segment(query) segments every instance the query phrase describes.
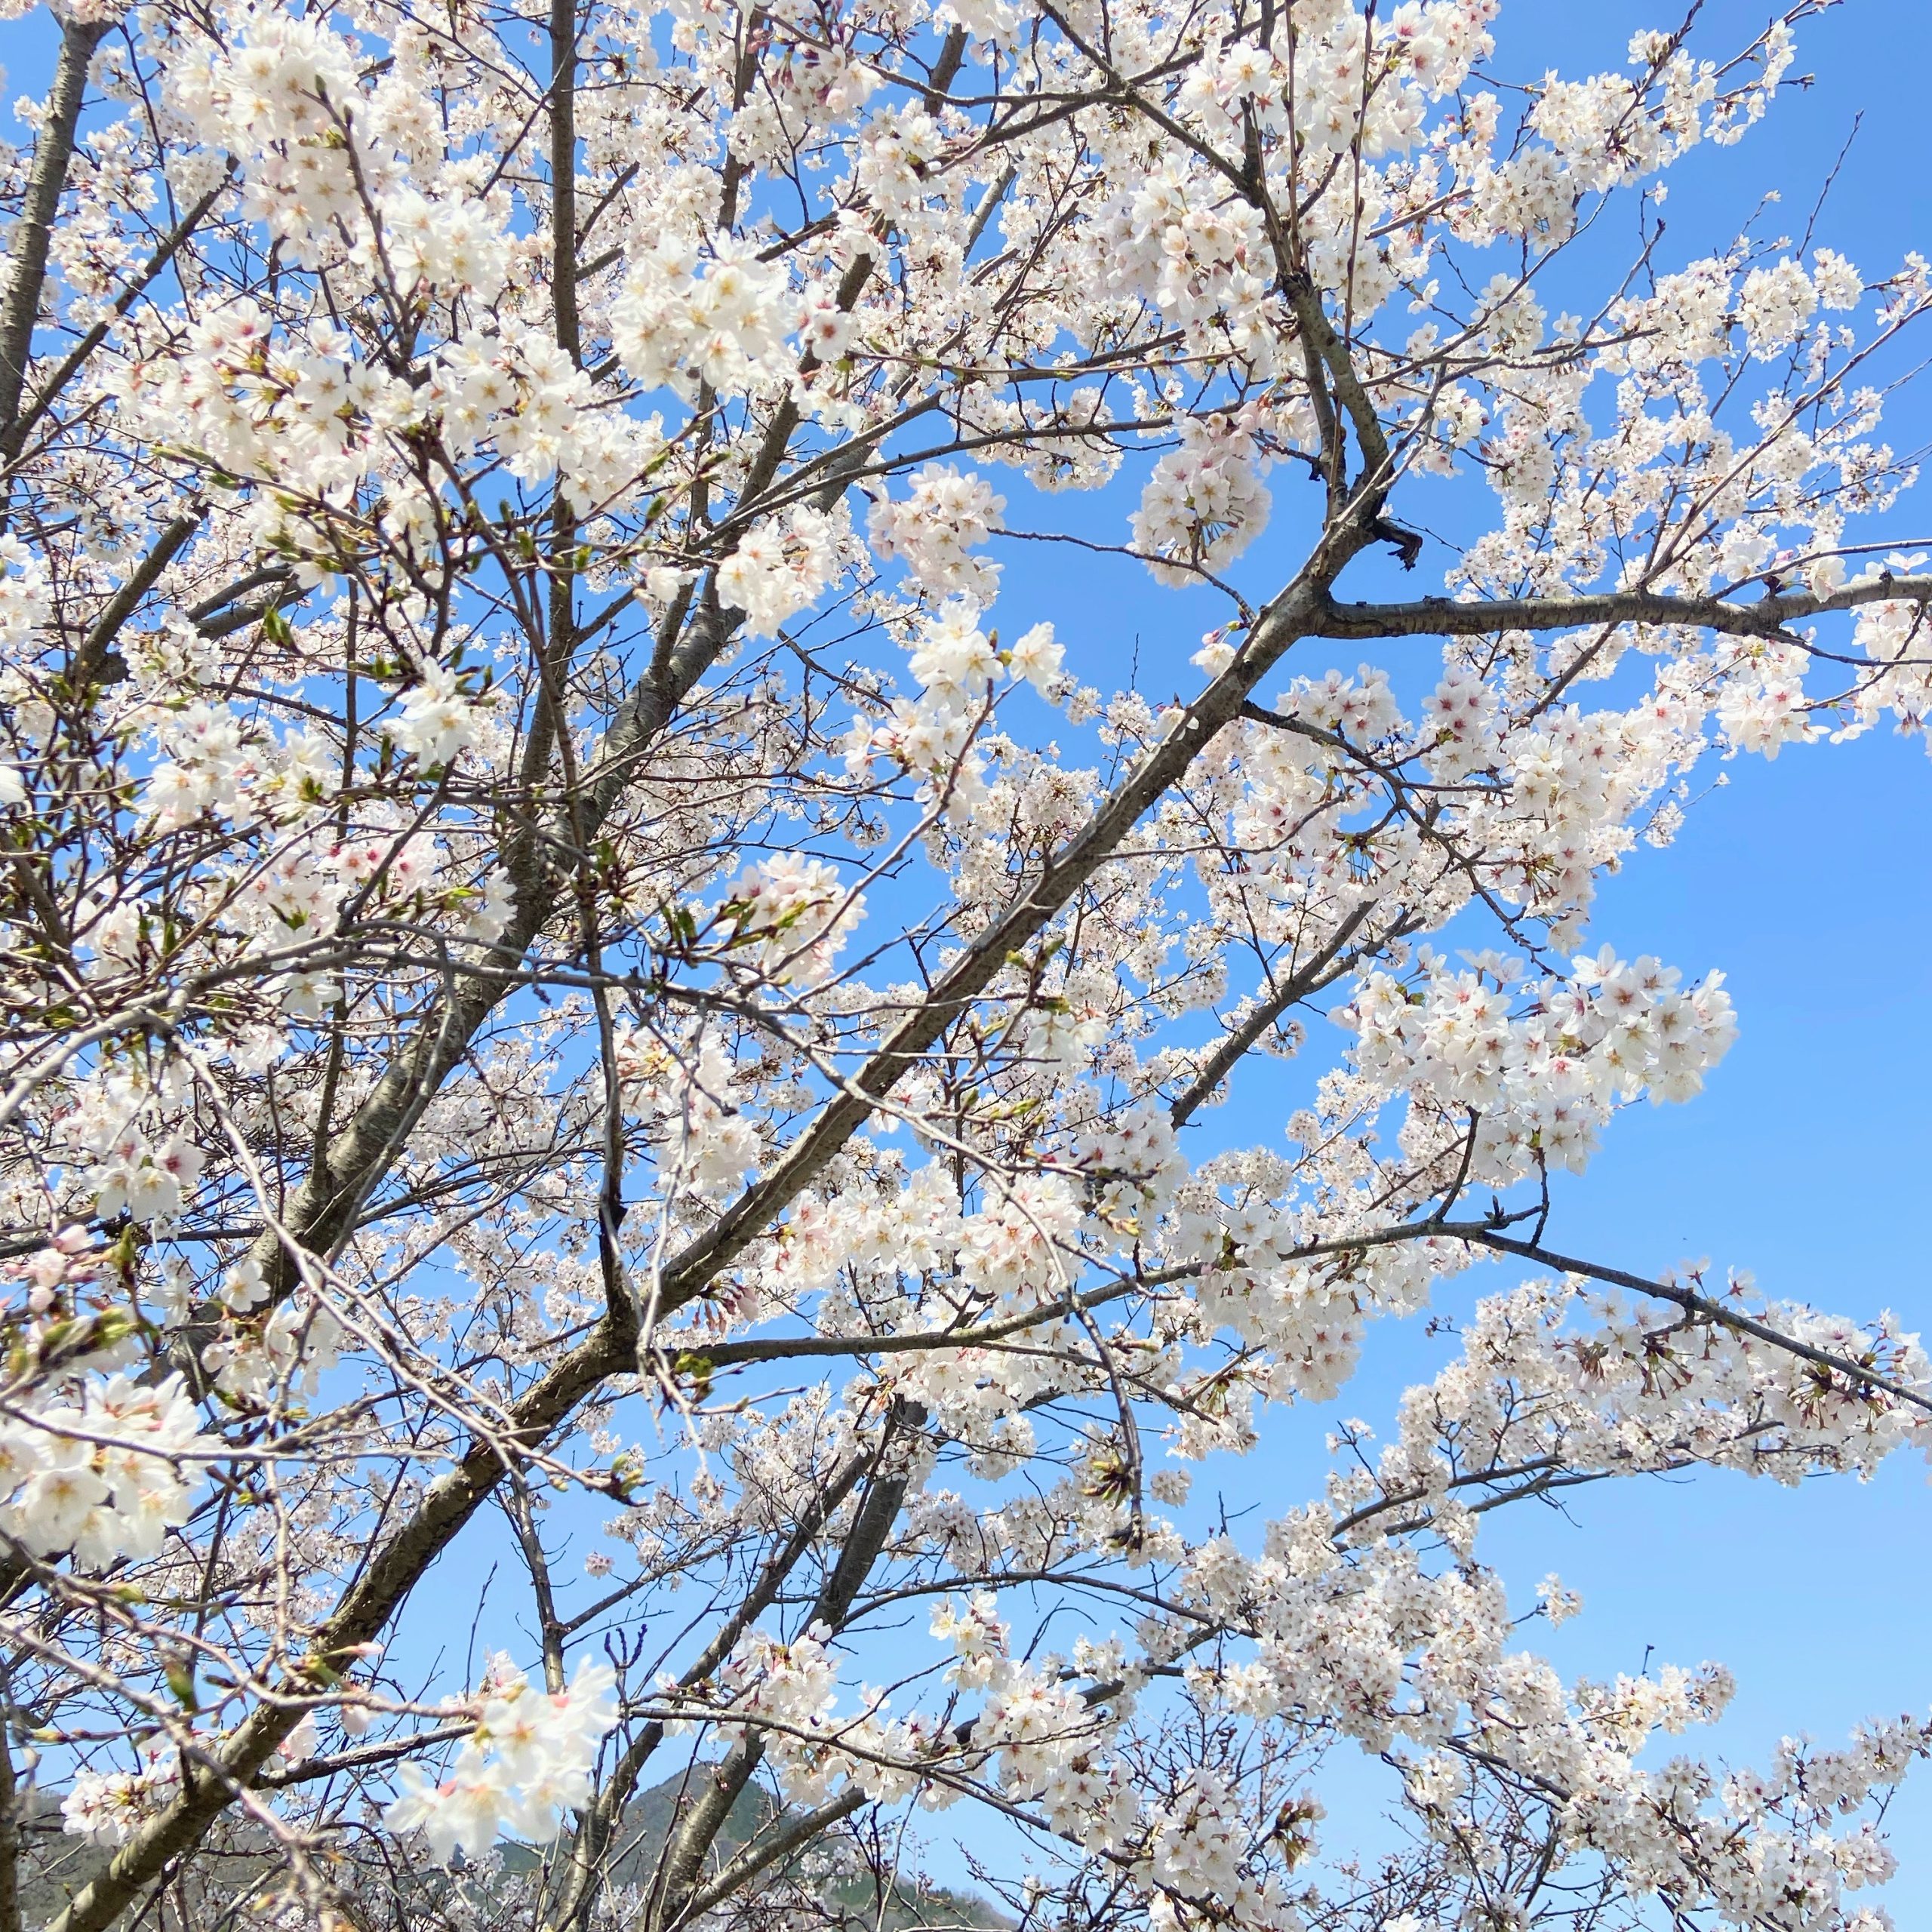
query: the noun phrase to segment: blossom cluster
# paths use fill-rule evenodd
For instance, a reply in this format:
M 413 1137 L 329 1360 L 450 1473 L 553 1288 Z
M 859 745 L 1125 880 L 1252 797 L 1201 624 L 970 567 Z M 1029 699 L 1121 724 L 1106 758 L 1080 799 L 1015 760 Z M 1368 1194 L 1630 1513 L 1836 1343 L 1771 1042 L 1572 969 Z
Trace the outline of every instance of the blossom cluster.
M 388 1829 L 401 1835 L 420 1831 L 438 1863 L 447 1863 L 459 1848 L 473 1858 L 488 1850 L 503 1831 L 538 1840 L 552 1829 L 560 1813 L 585 1801 L 601 1746 L 617 1716 L 614 1671 L 601 1660 L 584 1660 L 565 1689 L 546 1695 L 500 1653 L 478 1686 L 475 1727 L 466 1737 L 445 1777 L 433 1780 L 414 1763 L 405 1764 L 398 1777 L 401 1792 L 384 1814 Z
M 1707 1070 L 1723 1058 L 1735 1038 L 1736 1024 L 1721 974 L 1711 974 L 1694 989 L 1680 990 L 1681 974 L 1649 957 L 1626 962 L 1608 948 L 1577 961 L 1571 980 L 1531 982 L 1523 989 L 1524 1004 L 1512 1010 L 1507 961 L 1479 971 L 1455 971 L 1435 955 L 1425 956 L 1413 985 L 1385 974 L 1370 974 L 1337 1019 L 1355 1032 L 1357 1063 L 1371 1077 L 1470 1118 L 1472 1179 L 1504 1185 L 1542 1164 L 1583 1173 L 1611 1106 L 1647 1094 L 1654 1102 L 1686 1101 L 1701 1090 Z
M 78 1401 L 50 1401 L 18 1411 L 0 1430 L 0 1527 L 35 1555 L 49 1558 L 69 1552 L 76 1565 L 100 1570 L 122 1557 L 152 1558 L 169 1534 L 187 1522 L 201 1477 L 196 1466 L 220 1446 L 200 1429 L 200 1417 L 178 1374 L 151 1386 L 118 1374 L 89 1380 Z

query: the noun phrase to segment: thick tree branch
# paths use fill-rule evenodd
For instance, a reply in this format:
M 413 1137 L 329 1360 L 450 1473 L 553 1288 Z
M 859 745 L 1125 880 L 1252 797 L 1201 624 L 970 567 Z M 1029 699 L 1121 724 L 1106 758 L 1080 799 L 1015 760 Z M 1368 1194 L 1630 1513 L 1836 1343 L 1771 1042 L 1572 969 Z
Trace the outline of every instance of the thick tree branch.
M 1183 777 L 1200 752 L 1236 715 L 1255 685 L 1306 631 L 1303 612 L 1343 559 L 1362 546 L 1362 534 L 1339 532 L 1319 550 L 1309 568 L 1263 612 L 1235 659 L 1177 718 L 1168 737 L 1144 755 L 1081 832 L 1021 888 L 1007 907 L 938 979 L 931 992 L 770 1171 L 665 1267 L 654 1304 L 660 1316 L 682 1305 L 741 1255 L 813 1180 L 897 1084 L 980 995 L 1010 957 L 1023 949 L 1109 860 L 1148 809 Z
M 1435 598 L 1396 604 L 1318 602 L 1308 623 L 1308 635 L 1338 639 L 1364 640 L 1422 635 L 1447 637 L 1481 636 L 1509 630 L 1537 631 L 1627 623 L 1700 628 L 1748 638 L 1771 638 L 1789 623 L 1890 601 L 1932 605 L 1932 577 L 1883 576 L 1826 593 L 1771 592 L 1750 603 L 1638 590 L 1560 597 L 1457 601 Z
M 107 604 L 73 658 L 68 676 L 69 695 L 76 707 L 84 711 L 94 686 L 102 681 L 115 640 L 125 623 L 202 523 L 202 512 L 198 509 L 174 518 L 162 531 L 150 549 Z
M 325 1663 L 376 1638 L 429 1567 L 502 1481 L 515 1457 L 537 1447 L 602 1380 L 628 1364 L 635 1354 L 635 1337 L 622 1309 L 613 1309 L 587 1340 L 566 1355 L 511 1408 L 505 1428 L 477 1436 L 458 1463 L 432 1482 L 408 1521 L 376 1549 L 330 1617 L 313 1634 L 308 1655 Z M 180 1794 L 118 1848 L 106 1869 L 85 1884 L 50 1924 L 47 1932 L 103 1932 L 177 1857 L 195 1845 L 300 1721 L 313 1682 L 299 1677 L 289 1684 L 289 1700 L 260 1702 L 223 1743 L 185 1765 Z
M 742 1890 L 754 1878 L 796 1852 L 869 1802 L 869 1795 L 856 1785 L 823 1806 L 780 1821 L 751 1841 L 709 1880 L 693 1889 L 672 1926 L 688 1924 Z
M 20 215 L 14 227 L 7 288 L 0 304 L 0 438 L 11 432 L 20 413 L 44 288 L 53 226 L 72 157 L 90 63 L 109 27 L 109 21 L 69 19 L 63 24 L 61 49 Z

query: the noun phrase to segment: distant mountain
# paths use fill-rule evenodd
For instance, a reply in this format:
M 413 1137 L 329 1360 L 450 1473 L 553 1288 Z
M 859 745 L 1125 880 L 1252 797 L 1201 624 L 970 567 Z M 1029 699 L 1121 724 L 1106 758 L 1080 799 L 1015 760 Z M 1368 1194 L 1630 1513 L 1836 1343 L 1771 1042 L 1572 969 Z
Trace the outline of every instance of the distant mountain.
M 822 1895 L 826 1904 L 843 1909 L 854 1924 L 884 1932 L 916 1932 L 916 1928 L 967 1928 L 968 1932 L 998 1932 L 1013 1922 L 983 1899 L 942 1887 L 920 1887 L 902 1878 L 894 1884 L 883 1909 L 870 1875 L 863 1874 L 829 1885 Z M 675 1821 L 700 1791 L 706 1767 L 700 1764 L 640 1793 L 627 1808 L 614 1838 L 610 1879 L 613 1889 L 648 1887 Z M 758 1835 L 782 1823 L 786 1814 L 768 1792 L 754 1784 L 740 1794 L 712 1848 L 711 1866 L 719 1868 Z M 566 1835 L 545 1847 L 507 1844 L 501 1850 L 506 1869 L 529 1872 L 550 1861 L 567 1862 L 570 1842 Z
M 31 1929 L 45 1925 L 111 1859 L 112 1850 L 64 1833 L 59 1791 L 30 1790 L 21 1794 L 16 1813 L 21 1833 L 20 1887 L 23 1923 Z M 1013 1922 L 978 1896 L 898 1879 L 882 1903 L 869 1875 L 860 1874 L 827 1884 L 819 1896 L 860 1932 L 1000 1932 Z M 192 1923 L 220 1924 L 226 1906 L 274 1883 L 283 1862 L 262 1828 L 232 1819 L 198 1855 L 175 1894 Z M 648 1888 L 675 1821 L 696 1795 L 707 1767 L 700 1764 L 640 1793 L 626 1809 L 614 1838 L 610 1881 L 613 1891 Z M 754 1785 L 740 1795 L 712 1850 L 714 1869 L 784 1818 L 786 1813 L 769 1792 Z M 568 1863 L 571 1842 L 567 1832 L 544 1845 L 503 1841 L 491 1863 L 507 1878 L 527 1878 Z M 443 1922 L 437 1903 L 449 1881 L 433 1870 L 403 1867 L 403 1881 L 420 1887 L 428 1922 Z M 468 1889 L 491 1889 L 488 1872 L 472 1869 L 466 1877 Z M 399 1875 L 394 1870 L 368 1875 L 372 1889 L 393 1887 Z M 387 1913 L 371 1924 L 392 1922 Z

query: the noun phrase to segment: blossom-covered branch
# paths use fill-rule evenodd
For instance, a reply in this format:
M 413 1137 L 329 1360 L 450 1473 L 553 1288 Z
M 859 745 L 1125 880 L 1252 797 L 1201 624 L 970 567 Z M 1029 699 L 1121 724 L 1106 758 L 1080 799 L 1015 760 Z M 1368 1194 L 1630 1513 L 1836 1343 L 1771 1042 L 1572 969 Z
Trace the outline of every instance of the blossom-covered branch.
M 1485 1561 L 1481 1526 L 1515 1504 L 1669 1473 L 1860 1474 L 1931 1439 L 1932 1368 L 1893 1316 L 1834 1314 L 1624 1254 L 1574 1254 L 1562 1188 L 1638 1104 L 1693 1101 L 1739 1032 L 1721 964 L 1620 954 L 1592 929 L 1605 872 L 1666 858 L 1707 760 L 1927 724 L 1931 584 L 1894 522 L 1912 468 L 1880 435 L 1932 295 L 1920 257 L 1870 267 L 1754 227 L 1700 252 L 1657 224 L 1654 180 L 1773 113 L 1814 0 L 1730 46 L 1694 14 L 1633 38 L 1620 71 L 1500 85 L 1494 0 L 1169 7 L 1163 0 L 555 0 L 528 20 L 460 0 L 287 8 L 60 0 L 46 97 L 0 178 L 0 1932 L 140 1921 L 583 1932 L 931 1921 L 914 1821 L 943 1819 L 991 1895 L 943 1909 L 1042 1932 L 1430 1932 L 1452 1925 L 1874 1932 L 1886 1795 L 1932 1738 L 1906 1720 L 1749 1774 L 1649 1746 L 1724 1708 L 1721 1668 L 1566 1684 L 1526 1633 L 1579 1606 Z M 1453 1351 L 1374 1440 L 1358 1422 L 1244 1528 L 1191 1491 L 1269 1439 L 1269 1407 L 1336 1398 L 1377 1323 L 1429 1309 Z M 1322 1797 L 1341 1756 L 1364 1753 L 1404 1835 L 1364 1865 Z M 1081 635 L 1011 586 L 1045 543 L 1095 614 Z M 1118 583 L 1149 598 L 1132 672 L 1103 598 Z M 1440 595 L 1378 597 L 1392 566 L 1440 573 Z M 1400 646 L 1350 673 L 1334 645 Z

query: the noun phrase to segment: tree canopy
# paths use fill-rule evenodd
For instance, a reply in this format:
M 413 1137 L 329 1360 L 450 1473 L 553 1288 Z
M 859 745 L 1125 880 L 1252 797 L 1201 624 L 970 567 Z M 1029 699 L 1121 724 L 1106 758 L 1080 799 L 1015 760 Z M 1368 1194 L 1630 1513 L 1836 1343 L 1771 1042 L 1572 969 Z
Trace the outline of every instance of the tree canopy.
M 1922 257 L 1864 266 L 1757 217 L 1710 253 L 1663 229 L 1660 176 L 1774 124 L 1812 0 L 1734 45 L 1695 16 L 1635 36 L 1618 72 L 1510 75 L 1480 0 L 63 0 L 51 87 L 5 168 L 0 312 L 0 1924 L 542 1932 L 1009 1924 L 1035 1932 L 1612 1932 L 1644 1926 L 1878 1932 L 1882 1804 L 1932 1732 L 1906 1719 L 1736 1771 L 1665 1741 L 1724 1707 L 1718 1666 L 1570 1683 L 1535 1647 L 1575 1598 L 1484 1561 L 1483 1518 L 1592 1482 L 1712 1467 L 1795 1483 L 1928 1443 L 1932 1364 L 1890 1316 L 1764 1302 L 1749 1286 L 1572 1251 L 1552 1176 L 1580 1174 L 1626 1108 L 1693 1100 L 1737 1029 L 1715 962 L 1620 957 L 1592 928 L 1598 884 L 1634 853 L 1660 866 L 1713 760 L 1926 722 L 1929 578 L 1894 548 L 1909 466 L 1880 434 L 1932 297 Z M 1454 1322 L 1450 1364 L 1257 1516 L 1232 1520 L 1205 1497 L 1281 1405 L 1333 1398 L 1377 1320 Z M 1138 678 L 1124 638 L 1062 636 L 1001 586 L 1003 561 L 1051 543 L 1128 587 L 1185 685 Z M 941 1832 L 975 1863 L 975 1897 L 931 1887 L 918 1846 Z M 1421 525 L 1447 501 L 1471 526 L 1441 578 Z

